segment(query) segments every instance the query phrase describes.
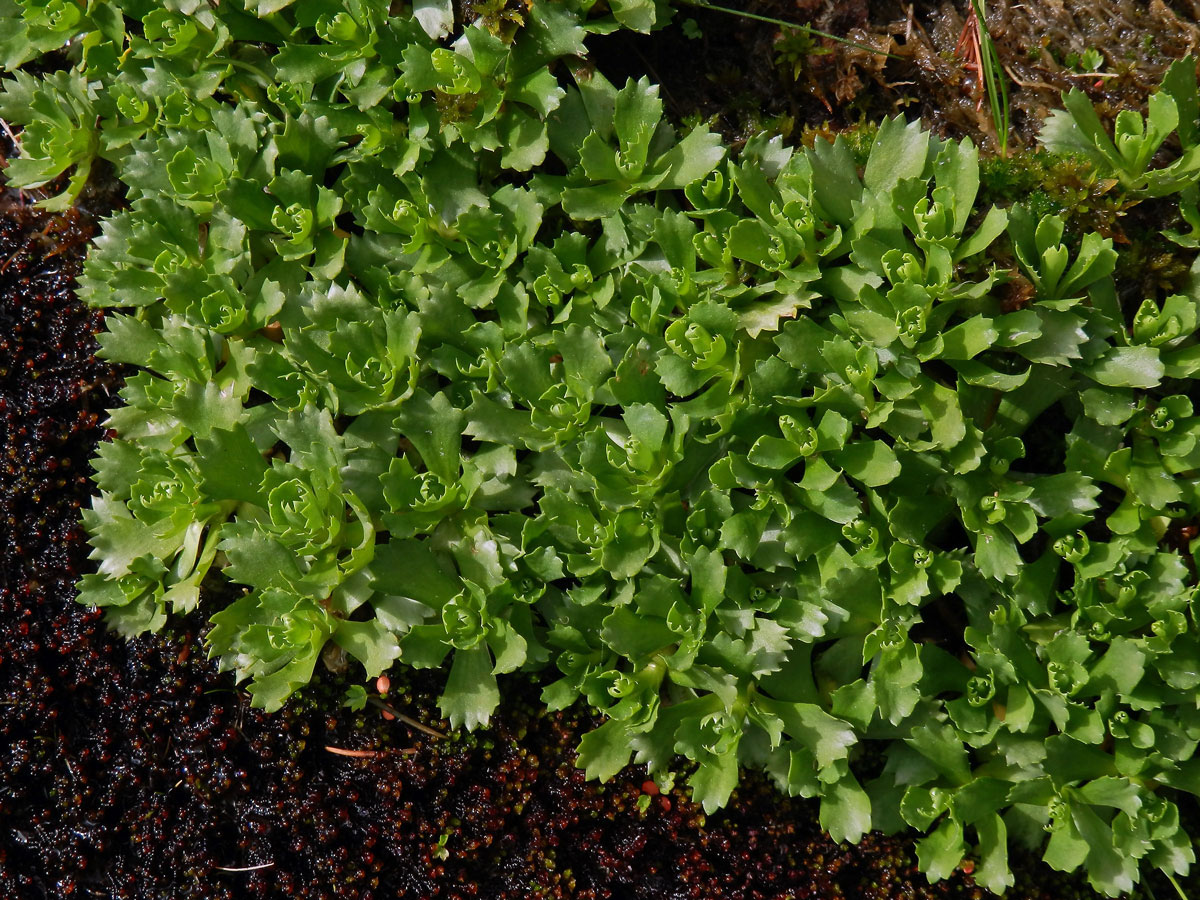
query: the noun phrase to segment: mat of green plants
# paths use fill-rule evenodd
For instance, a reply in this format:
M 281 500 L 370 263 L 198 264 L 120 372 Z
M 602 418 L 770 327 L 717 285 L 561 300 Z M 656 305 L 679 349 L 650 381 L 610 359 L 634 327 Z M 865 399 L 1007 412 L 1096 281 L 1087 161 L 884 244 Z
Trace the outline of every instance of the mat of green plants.
M 1196 852 L 1187 826 L 1200 790 L 1199 419 L 1192 404 L 1200 361 L 1200 120 L 1195 59 L 1180 55 L 1134 111 L 1070 90 L 1023 149 L 1007 91 L 1027 86 L 998 53 L 1001 30 L 980 3 L 962 31 L 986 148 L 898 115 L 865 119 L 849 134 L 784 127 L 730 138 L 699 114 L 673 121 L 653 72 L 611 79 L 591 46 L 638 48 L 673 20 L 676 40 L 701 41 L 719 12 L 644 0 L 386 4 L 320 0 L 150 3 L 6 3 L 0 114 L 19 147 L 4 176 L 43 211 L 71 211 L 104 178 L 121 183 L 125 199 L 103 222 L 79 277 L 79 297 L 105 313 L 99 356 L 129 371 L 93 461 L 95 495 L 82 514 L 94 566 L 78 581 L 78 600 L 126 637 L 201 618 L 204 648 L 266 714 L 279 712 L 325 668 L 343 673 L 345 706 L 416 722 L 388 701 L 388 676 L 437 669 L 438 708 L 452 730 L 488 725 L 508 685 L 540 684 L 537 705 L 596 719 L 576 748 L 585 775 L 605 782 L 638 763 L 649 776 L 633 807 L 644 816 L 662 790 L 684 790 L 707 815 L 726 807 L 746 772 L 762 772 L 782 794 L 818 800 L 820 824 L 834 842 L 857 842 L 872 830 L 916 833 L 919 868 L 932 883 L 964 871 L 990 892 L 1014 886 L 1010 847 L 1118 897 L 1151 876 L 1182 894 Z M 777 66 L 827 54 L 822 33 L 779 26 Z M 1085 85 L 1121 75 L 1103 55 L 1078 58 Z M 891 60 L 864 32 L 835 43 Z M 452 819 L 424 863 L 454 853 Z

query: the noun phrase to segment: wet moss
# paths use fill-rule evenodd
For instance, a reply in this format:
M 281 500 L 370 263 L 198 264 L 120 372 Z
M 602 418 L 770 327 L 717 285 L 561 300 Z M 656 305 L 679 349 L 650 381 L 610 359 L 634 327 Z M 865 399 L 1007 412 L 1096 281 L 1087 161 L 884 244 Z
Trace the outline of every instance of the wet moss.
M 616 80 L 647 73 L 662 85 L 667 108 L 678 120 L 694 114 L 707 119 L 732 142 L 765 128 L 794 137 L 811 127 L 845 128 L 899 113 L 921 120 L 944 136 L 969 137 L 980 147 L 996 149 L 996 135 L 977 72 L 957 49 L 967 21 L 968 0 L 902 2 L 898 0 L 748 0 L 716 4 L 819 29 L 870 48 L 865 49 L 819 37 L 800 37 L 796 30 L 701 8 L 683 9 L 668 28 L 649 37 L 620 32 L 594 42 L 598 68 Z M 990 3 L 987 24 L 1006 72 L 1012 113 L 1011 147 L 1034 148 L 1041 123 L 1066 89 L 1081 88 L 1099 105 L 1102 117 L 1111 119 L 1121 108 L 1141 108 L 1169 64 L 1191 50 L 1200 39 L 1197 11 L 1189 4 L 1143 3 L 1136 0 L 1067 0 L 1053 4 Z M 1100 73 L 1083 72 L 1080 62 L 1090 49 L 1101 53 Z

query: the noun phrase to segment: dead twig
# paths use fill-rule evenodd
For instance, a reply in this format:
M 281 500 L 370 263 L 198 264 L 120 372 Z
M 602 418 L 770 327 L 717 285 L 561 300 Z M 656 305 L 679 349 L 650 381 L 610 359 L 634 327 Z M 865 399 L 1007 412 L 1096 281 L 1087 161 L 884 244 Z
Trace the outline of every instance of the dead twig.
M 368 702 L 375 706 L 388 712 L 398 721 L 432 737 L 442 739 L 447 736 L 443 733 L 422 723 L 400 712 L 389 704 L 375 697 L 369 697 Z
M 1008 65 L 1004 65 L 1004 70 L 1014 84 L 1022 88 L 1042 89 L 1057 92 L 1061 91 L 1061 87 L 1041 81 L 1024 81 L 1019 78 Z
M 324 749 L 332 754 L 351 758 L 368 759 L 381 755 L 396 753 L 407 755 L 417 753 L 416 748 L 388 749 L 380 751 L 368 750 L 355 750 L 326 745 Z
M 329 745 L 325 745 L 325 750 L 333 754 L 346 757 L 357 758 L 373 758 L 378 755 L 378 751 L 364 750 L 356 750 L 341 748 Z
M 976 111 L 981 110 L 986 94 L 985 80 L 983 76 L 983 69 L 979 22 L 975 7 L 971 4 L 961 33 L 955 48 L 955 55 L 962 59 L 964 69 L 973 72 L 975 83 L 974 91 L 977 100 Z

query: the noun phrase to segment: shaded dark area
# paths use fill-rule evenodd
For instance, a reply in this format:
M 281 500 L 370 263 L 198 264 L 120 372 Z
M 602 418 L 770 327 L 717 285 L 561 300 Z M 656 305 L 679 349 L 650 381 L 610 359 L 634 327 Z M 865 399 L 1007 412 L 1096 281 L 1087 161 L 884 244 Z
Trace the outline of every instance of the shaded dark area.
M 713 126 L 734 142 L 766 127 L 799 138 L 804 130 L 836 128 L 898 114 L 921 118 L 939 134 L 970 137 L 978 146 L 997 147 L 991 113 L 969 52 L 959 46 L 968 20 L 969 0 L 934 2 L 927 0 L 730 0 L 715 5 L 812 27 L 862 45 L 858 47 L 716 10 L 681 6 L 671 26 L 648 37 L 621 32 L 591 41 L 595 63 L 616 83 L 647 73 L 660 84 L 667 109 L 677 119 L 695 116 L 713 120 Z M 1064 0 L 1054 3 L 993 0 L 987 3 L 987 24 L 1006 72 L 1012 111 L 1011 147 L 1033 147 L 1042 120 L 1058 104 L 1061 91 L 1080 87 L 1109 118 L 1123 107 L 1141 107 L 1169 64 L 1194 49 L 1200 34 L 1194 3 L 1130 0 Z
M 12 199 L 7 210 L 0 210 L 0 368 L 0 519 L 7 537 L 0 549 L 0 565 L 6 579 L 29 580 L 55 574 L 70 578 L 77 561 L 69 548 L 80 538 L 74 523 L 86 491 L 88 464 L 94 443 L 101 433 L 97 424 L 106 406 L 113 405 L 115 380 L 108 367 L 92 358 L 95 332 L 103 320 L 101 314 L 81 309 L 71 292 L 75 271 L 91 229 L 79 214 L 43 222 Z

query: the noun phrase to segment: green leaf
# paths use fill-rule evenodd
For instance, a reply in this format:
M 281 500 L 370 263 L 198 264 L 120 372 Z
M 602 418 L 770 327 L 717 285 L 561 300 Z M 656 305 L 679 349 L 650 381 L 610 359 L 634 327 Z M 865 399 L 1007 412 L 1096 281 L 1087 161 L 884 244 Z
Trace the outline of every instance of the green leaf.
M 641 32 L 648 33 L 657 22 L 657 9 L 655 0 L 613 0 L 612 5 L 613 15 L 621 25 L 632 30 Z
M 709 175 L 727 154 L 720 136 L 702 125 L 692 129 L 682 140 L 662 156 L 660 164 L 668 172 L 658 186 L 663 189 L 681 189 Z
M 1113 639 L 1104 655 L 1092 666 L 1088 685 L 1089 689 L 1102 691 L 1111 689 L 1122 695 L 1131 693 L 1143 677 L 1147 659 L 1145 652 L 1139 648 L 1135 642 L 1126 638 L 1118 637 Z
M 759 547 L 770 516 L 769 511 L 748 509 L 735 514 L 723 522 L 720 528 L 720 536 L 721 546 L 732 550 L 744 559 L 749 560 Z
M 1086 370 L 1087 374 L 1098 383 L 1115 387 L 1149 388 L 1158 386 L 1164 375 L 1164 367 L 1156 348 L 1142 346 L 1138 347 L 1114 347 L 1103 357 Z
M 413 9 L 413 16 L 428 36 L 434 40 L 438 40 L 449 34 L 454 25 L 454 13 L 451 0 L 414 0 Z
M 367 621 L 343 620 L 339 622 L 333 633 L 333 640 L 348 653 L 364 665 L 367 678 L 374 678 L 389 668 L 394 660 L 400 655 L 400 649 L 395 636 L 381 624 L 380 620 L 374 618 Z
M 1055 518 L 1071 514 L 1085 514 L 1097 508 L 1099 504 L 1096 500 L 1102 490 L 1086 475 L 1070 472 L 1035 479 L 1033 483 L 1033 491 L 1026 502 L 1040 515 L 1051 518 Z
M 1012 536 L 1007 530 L 985 525 L 977 536 L 974 560 L 981 574 L 990 579 L 1003 580 L 1017 575 L 1022 565 L 1022 561 Z
M 442 624 L 413 624 L 400 639 L 400 660 L 415 668 L 435 668 L 441 665 L 452 649 L 446 629 Z
M 701 804 L 706 813 L 711 814 L 726 805 L 738 781 L 738 768 L 736 752 L 731 751 L 702 759 L 699 766 L 689 779 L 688 784 L 692 791 L 693 802 Z
M 779 331 L 781 319 L 793 319 L 798 315 L 800 310 L 810 308 L 812 300 L 818 296 L 817 292 L 793 290 L 787 293 L 782 293 L 772 299 L 752 303 L 739 310 L 739 327 L 747 332 L 750 338 L 755 338 L 765 332 Z
M 634 403 L 628 405 L 622 413 L 622 417 L 629 429 L 630 435 L 637 443 L 638 452 L 642 454 L 648 468 L 654 457 L 662 451 L 669 424 L 666 416 L 655 406 L 649 403 Z
M 583 42 L 586 34 L 584 28 L 577 22 L 577 16 L 573 10 L 552 4 L 534 4 L 530 10 L 527 31 L 531 35 L 546 58 L 581 56 L 586 55 L 586 48 Z
M 917 687 L 922 675 L 922 668 L 917 648 L 907 641 L 897 648 L 888 648 L 881 653 L 876 667 L 872 673 L 871 682 L 874 686 L 880 714 L 895 725 L 911 714 L 920 699 L 920 692 Z
M 1121 810 L 1131 817 L 1137 817 L 1143 805 L 1142 794 L 1138 787 L 1125 778 L 1102 777 L 1091 781 L 1079 788 L 1077 793 L 1081 798 L 1094 805 L 1114 807 Z
M 991 207 L 977 229 L 971 236 L 961 243 L 954 253 L 954 260 L 958 262 L 969 258 L 983 252 L 988 247 L 1005 231 L 1008 223 L 1008 216 L 1006 211 L 997 207 Z M 960 209 L 967 208 L 960 205 Z
M 901 472 L 901 465 L 892 449 L 883 441 L 864 441 L 850 444 L 832 456 L 836 464 L 850 476 L 870 487 L 877 487 L 888 484 L 897 478 Z
M 522 172 L 528 172 L 543 162 L 549 148 L 549 139 L 547 129 L 543 122 L 518 110 L 514 109 L 502 120 L 500 135 L 504 149 L 501 158 L 501 165 L 506 168 Z
M 966 436 L 966 426 L 958 399 L 954 392 L 940 385 L 931 383 L 923 391 L 919 402 L 930 418 L 929 426 L 932 440 L 943 448 L 953 447 Z
M 669 628 L 664 620 L 650 618 L 638 614 L 626 607 L 617 607 L 604 619 L 601 637 L 612 650 L 630 659 L 641 659 L 659 650 L 670 646 L 678 640 L 678 636 Z
M 620 772 L 629 762 L 632 751 L 630 744 L 631 736 L 625 723 L 615 719 L 610 719 L 600 726 L 584 735 L 578 747 L 578 765 L 584 768 L 587 778 L 607 781 Z
M 590 400 L 613 367 L 612 363 L 601 337 L 594 329 L 572 325 L 559 334 L 557 342 L 562 357 L 567 387 L 573 395 L 583 400 Z
M 297 689 L 311 681 L 314 668 L 320 653 L 314 649 L 305 655 L 295 657 L 281 668 L 267 675 L 256 677 L 249 686 L 248 690 L 252 698 L 252 705 L 262 708 L 267 712 L 276 712 Z
M 727 573 L 723 558 L 719 552 L 700 547 L 695 550 L 689 562 L 691 578 L 691 591 L 694 601 L 706 612 L 716 608 L 724 597 Z
M 869 798 L 854 776 L 849 774 L 825 787 L 821 801 L 819 819 L 821 826 L 835 842 L 857 843 L 871 828 L 871 804 Z
M 1116 851 L 1111 827 L 1084 804 L 1071 804 L 1071 816 L 1081 838 L 1087 848 L 1085 867 L 1090 883 L 1110 896 L 1116 896 L 1132 890 L 1137 873 L 1137 861 Z
M 961 862 L 965 851 L 962 825 L 955 819 L 948 816 L 934 832 L 918 842 L 916 849 L 921 868 L 932 883 L 950 877 Z
M 236 582 L 258 588 L 281 587 L 294 584 L 300 580 L 301 575 L 294 555 L 274 538 L 267 535 L 253 526 L 239 524 L 224 527 L 225 538 L 219 547 L 229 558 L 229 565 L 223 570 L 226 576 Z
M 490 652 L 486 646 L 481 645 L 466 649 L 456 650 L 445 690 L 439 698 L 439 709 L 455 729 L 465 727 L 468 731 L 488 723 L 500 700 Z
M 863 182 L 867 189 L 877 194 L 883 194 L 895 187 L 903 179 L 921 177 L 926 165 L 929 148 L 929 135 L 921 129 L 918 122 L 906 123 L 900 116 L 883 120 L 872 146 L 863 177 Z
M 1007 830 L 1003 819 L 997 814 L 993 814 L 975 823 L 979 841 L 980 864 L 973 873 L 976 882 L 992 892 L 1001 894 L 1015 883 L 1015 879 L 1009 867 L 1007 847 Z
M 262 454 L 254 444 L 244 426 L 239 423 L 230 429 L 215 429 L 206 436 L 196 438 L 196 465 L 202 479 L 205 494 L 215 500 L 233 500 L 265 506 L 265 499 L 260 486 L 268 466 Z
M 606 541 L 601 556 L 603 567 L 616 579 L 632 578 L 640 572 L 658 548 L 658 538 L 652 525 L 644 514 L 635 510 L 626 510 L 613 518 L 606 532 Z
M 99 335 L 100 350 L 97 355 L 110 361 L 146 366 L 161 348 L 163 342 L 154 328 L 134 316 L 126 315 L 109 315 L 105 321 L 107 330 Z
M 1046 739 L 1046 770 L 1057 783 L 1065 783 L 1085 779 L 1094 779 L 1114 774 L 1115 762 L 1111 755 L 1074 739 L 1066 735 L 1055 735 Z
M 447 480 L 457 477 L 460 465 L 459 457 L 460 437 L 463 431 L 464 416 L 461 411 L 453 407 L 444 393 L 431 395 L 423 391 L 417 391 L 402 404 L 395 417 L 395 423 L 401 435 L 415 446 L 428 470 Z
M 144 557 L 152 559 L 156 557 L 170 559 L 179 542 L 160 535 L 151 527 L 132 517 L 125 504 L 104 495 L 92 497 L 91 509 L 83 510 L 83 520 L 90 533 L 93 550 L 89 557 L 98 560 L 97 572 L 110 578 L 119 578 L 129 573 L 134 562 Z
M 771 700 L 761 695 L 755 701 L 760 707 L 781 719 L 787 734 L 810 749 L 817 766 L 823 769 L 847 757 L 858 739 L 853 728 L 813 703 L 787 703 Z
M 212 382 L 200 383 L 190 380 L 182 393 L 176 394 L 171 409 L 181 422 L 197 438 L 208 438 L 214 430 L 232 430 L 240 423 L 243 412 L 242 404 L 232 385 L 219 386 Z
M 951 732 L 944 730 L 937 730 L 927 725 L 912 730 L 905 742 L 923 755 L 941 773 L 958 785 L 966 784 L 970 779 L 970 767 L 965 747 Z
M 431 543 L 410 539 L 393 541 L 376 547 L 370 569 L 373 575 L 375 589 L 384 593 L 407 597 L 438 610 L 462 590 L 462 582 L 452 568 L 444 565 L 434 554 Z
M 786 439 L 763 435 L 758 438 L 748 452 L 747 459 L 751 464 L 766 468 L 780 470 L 788 468 L 803 455 L 802 450 L 797 445 Z
M 940 355 L 942 359 L 959 360 L 968 360 L 992 346 L 1000 336 L 991 319 L 980 317 L 974 317 L 942 334 L 943 349 Z
M 487 637 L 487 642 L 495 657 L 494 674 L 503 674 L 516 671 L 522 667 L 530 655 L 529 643 L 511 623 L 503 619 L 494 623 Z

